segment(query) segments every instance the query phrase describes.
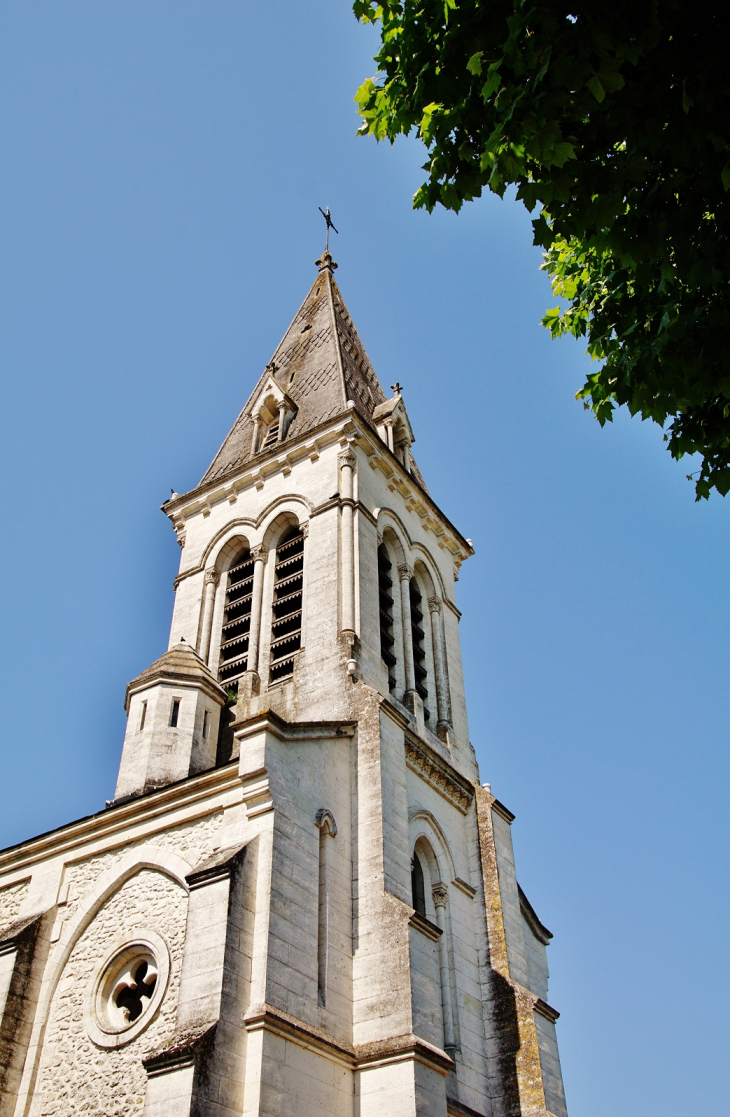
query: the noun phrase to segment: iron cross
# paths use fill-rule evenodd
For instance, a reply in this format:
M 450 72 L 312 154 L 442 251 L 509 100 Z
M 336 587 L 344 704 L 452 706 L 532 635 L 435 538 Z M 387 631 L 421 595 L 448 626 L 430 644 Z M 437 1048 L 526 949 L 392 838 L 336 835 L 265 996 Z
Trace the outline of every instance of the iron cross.
M 326 223 L 326 242 L 325 251 L 328 252 L 329 236 L 329 232 L 330 228 L 334 229 L 335 233 L 339 233 L 333 223 L 329 207 L 327 207 L 326 212 L 321 209 L 321 207 L 318 207 L 320 212 L 324 218 Z

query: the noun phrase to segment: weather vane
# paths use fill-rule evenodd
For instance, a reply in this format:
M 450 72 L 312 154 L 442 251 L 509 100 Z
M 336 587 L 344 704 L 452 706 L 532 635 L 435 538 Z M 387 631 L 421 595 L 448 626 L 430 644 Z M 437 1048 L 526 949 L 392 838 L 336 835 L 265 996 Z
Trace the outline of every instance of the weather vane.
M 329 207 L 327 207 L 326 212 L 321 209 L 321 207 L 318 207 L 320 212 L 324 218 L 326 223 L 326 239 L 325 252 L 329 251 L 329 231 L 331 227 L 336 233 L 339 233 L 333 223 Z

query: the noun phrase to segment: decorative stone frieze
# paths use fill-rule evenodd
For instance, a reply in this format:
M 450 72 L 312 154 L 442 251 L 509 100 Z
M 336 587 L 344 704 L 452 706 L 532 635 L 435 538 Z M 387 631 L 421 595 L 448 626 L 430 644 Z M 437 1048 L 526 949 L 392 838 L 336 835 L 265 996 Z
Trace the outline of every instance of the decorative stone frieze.
M 462 812 L 466 813 L 472 802 L 474 794 L 473 785 L 463 777 L 459 775 L 455 769 L 445 761 L 426 743 L 406 733 L 404 740 L 407 766 L 418 774 Z

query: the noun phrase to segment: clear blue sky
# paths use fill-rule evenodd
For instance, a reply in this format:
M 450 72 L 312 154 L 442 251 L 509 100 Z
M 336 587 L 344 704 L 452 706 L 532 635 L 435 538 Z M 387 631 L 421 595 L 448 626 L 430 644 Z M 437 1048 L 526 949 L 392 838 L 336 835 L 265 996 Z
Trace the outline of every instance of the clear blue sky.
M 568 1103 L 574 1117 L 672 1117 L 725 1112 L 727 1043 L 728 556 L 730 504 L 717 498 L 697 506 L 683 467 L 667 457 L 658 428 L 622 417 L 604 432 L 573 398 L 589 363 L 577 345 L 552 343 L 538 321 L 552 299 L 523 209 L 490 197 L 455 216 L 411 212 L 424 155 L 414 142 L 385 148 L 355 137 L 354 89 L 372 70 L 373 34 L 357 25 L 345 0 L 192 3 L 187 0 L 17 0 L 0 4 L 0 203 L 3 517 L 1 724 L 4 728 L 0 844 L 9 844 L 100 808 L 113 791 L 124 727 L 123 688 L 166 647 L 179 547 L 159 504 L 199 480 L 312 281 L 324 234 L 318 205 L 333 207 L 340 286 L 383 384 L 401 380 L 417 439 L 415 454 L 434 496 L 477 549 L 458 583 L 471 727 L 483 778 L 512 810 L 520 882 L 555 938 L 549 952 Z

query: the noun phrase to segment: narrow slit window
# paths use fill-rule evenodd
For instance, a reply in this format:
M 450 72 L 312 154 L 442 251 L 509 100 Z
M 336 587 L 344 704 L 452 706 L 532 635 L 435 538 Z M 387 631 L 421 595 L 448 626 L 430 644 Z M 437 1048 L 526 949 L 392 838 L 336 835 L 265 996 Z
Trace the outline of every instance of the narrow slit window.
M 286 534 L 277 548 L 274 581 L 270 654 L 270 683 L 292 676 L 295 656 L 301 646 L 303 589 L 304 538 L 301 528 L 297 526 Z
M 227 691 L 238 691 L 238 681 L 247 669 L 253 586 L 254 565 L 247 546 L 237 556 L 228 572 L 225 605 L 221 638 L 218 676 Z
M 395 641 L 393 630 L 393 609 L 394 603 L 392 595 L 393 584 L 392 575 L 392 566 L 385 546 L 381 545 L 378 549 L 378 572 L 381 656 L 388 669 L 388 685 L 391 692 L 396 690 L 396 679 L 395 675 L 396 657 L 394 653 Z
M 318 926 L 318 1003 L 322 1006 L 326 1006 L 326 996 L 328 953 L 329 909 L 327 852 L 330 835 L 328 825 L 326 824 L 320 829 L 319 840 Z
M 178 723 L 180 706 L 180 699 L 175 698 L 172 703 L 170 719 L 170 727 L 177 727 Z
M 146 718 L 147 706 L 147 702 L 146 700 L 141 703 L 141 710 L 139 726 L 140 732 L 144 727 Z
M 418 856 L 414 851 L 412 862 L 412 903 L 414 910 L 425 917 L 426 914 L 424 873 Z
M 415 689 L 425 704 L 428 699 L 426 659 L 425 634 L 422 626 L 424 619 L 422 597 L 415 576 L 409 584 L 411 615 L 412 638 L 415 676 Z M 430 713 L 424 704 L 424 718 L 429 721 Z
M 206 740 L 208 739 L 210 730 L 210 712 L 207 710 L 205 710 L 203 720 L 203 739 Z

